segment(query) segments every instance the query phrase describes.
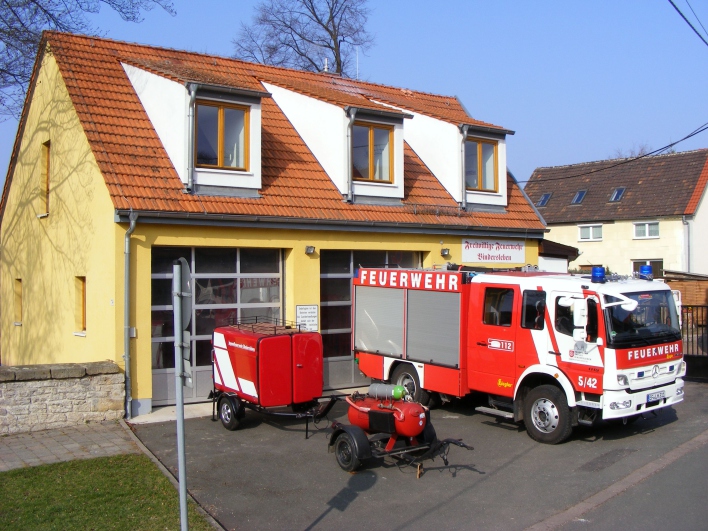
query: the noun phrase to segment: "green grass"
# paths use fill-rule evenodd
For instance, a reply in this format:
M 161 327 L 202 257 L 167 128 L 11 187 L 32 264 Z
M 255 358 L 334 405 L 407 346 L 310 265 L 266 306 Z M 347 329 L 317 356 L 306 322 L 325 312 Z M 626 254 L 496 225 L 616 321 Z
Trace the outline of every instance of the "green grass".
M 180 529 L 179 498 L 177 490 L 145 455 L 122 455 L 114 457 L 81 460 L 21 469 L 0 473 L 0 530 L 176 530 Z M 189 503 L 189 530 L 209 530 L 213 529 L 195 509 L 194 504 Z

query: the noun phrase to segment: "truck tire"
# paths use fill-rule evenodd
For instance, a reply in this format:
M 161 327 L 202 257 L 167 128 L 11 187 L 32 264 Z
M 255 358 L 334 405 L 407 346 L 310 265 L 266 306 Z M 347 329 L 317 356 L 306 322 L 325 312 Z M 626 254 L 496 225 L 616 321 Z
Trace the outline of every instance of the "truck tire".
M 414 401 L 426 406 L 430 403 L 430 393 L 421 388 L 417 371 L 409 363 L 403 363 L 396 366 L 391 377 L 391 383 L 394 385 L 400 385 L 406 388 L 407 391 Z
M 549 444 L 557 444 L 568 438 L 572 430 L 570 413 L 564 391 L 552 385 L 542 385 L 530 390 L 524 400 L 524 422 L 529 436 L 539 442 Z
M 351 472 L 359 468 L 361 463 L 357 455 L 357 449 L 350 435 L 343 431 L 337 438 L 334 444 L 334 452 L 338 464 L 344 471 Z
M 239 406 L 238 399 L 234 399 L 224 394 L 219 401 L 218 407 L 219 417 L 221 420 L 223 426 L 227 429 L 232 431 L 237 429 L 239 424 Z

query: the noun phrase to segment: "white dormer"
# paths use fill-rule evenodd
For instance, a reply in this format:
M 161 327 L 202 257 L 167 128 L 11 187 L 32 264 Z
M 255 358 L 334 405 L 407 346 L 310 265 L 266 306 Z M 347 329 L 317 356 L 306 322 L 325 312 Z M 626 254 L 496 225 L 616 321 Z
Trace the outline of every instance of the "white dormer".
M 260 96 L 265 94 L 194 84 L 185 85 L 128 64 L 122 64 L 124 69 L 168 155 L 183 184 L 196 193 L 211 195 L 257 196 L 257 192 L 261 187 L 261 109 Z
M 447 191 L 459 204 L 506 207 L 507 203 L 506 152 L 505 134 L 512 132 L 491 128 L 475 126 L 459 126 L 425 115 L 405 110 L 413 115 L 413 119 L 406 122 L 404 139 L 421 159 Z M 387 105 L 398 110 L 404 110 Z
M 366 109 L 344 108 L 274 85 L 263 83 L 268 91 L 342 195 L 355 201 L 384 201 L 388 199 L 399 200 L 404 197 L 404 119 L 411 116 L 400 112 L 373 111 Z

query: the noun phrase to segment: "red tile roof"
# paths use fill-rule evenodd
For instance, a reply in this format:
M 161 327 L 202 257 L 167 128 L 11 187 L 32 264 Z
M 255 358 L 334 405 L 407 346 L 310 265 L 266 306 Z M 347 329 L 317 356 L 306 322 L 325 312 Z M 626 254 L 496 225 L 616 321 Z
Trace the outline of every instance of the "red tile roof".
M 708 149 L 633 159 L 608 160 L 564 166 L 539 168 L 535 170 L 524 189 L 534 204 L 546 193 L 552 193 L 548 203 L 538 209 L 547 223 L 572 223 L 592 221 L 623 220 L 672 216 L 694 215 L 708 183 Z M 617 187 L 624 187 L 625 191 L 620 202 L 609 202 L 611 194 Z M 574 195 L 581 190 L 588 191 L 580 205 L 571 205 Z
M 192 81 L 254 91 L 266 92 L 261 82 L 276 84 L 339 105 L 385 110 L 391 109 L 372 100 L 378 100 L 456 124 L 465 123 L 498 128 L 470 118 L 457 99 L 325 75 L 260 65 L 226 58 L 55 32 L 45 32 L 43 43 L 53 54 L 116 209 L 183 215 L 187 214 L 252 216 L 306 220 L 448 226 L 459 229 L 468 228 L 541 231 L 544 227 L 514 181 L 510 177 L 508 205 L 504 213 L 461 212 L 457 204 L 406 143 L 404 157 L 405 196 L 401 206 L 348 204 L 342 200 L 342 196 L 280 109 L 271 98 L 262 98 L 262 188 L 258 199 L 185 194 L 182 183 L 121 65 L 125 62 L 179 82 Z M 17 142 L 8 176 L 9 182 L 18 147 Z M 8 186 L 7 181 L 3 198 L 3 210 Z

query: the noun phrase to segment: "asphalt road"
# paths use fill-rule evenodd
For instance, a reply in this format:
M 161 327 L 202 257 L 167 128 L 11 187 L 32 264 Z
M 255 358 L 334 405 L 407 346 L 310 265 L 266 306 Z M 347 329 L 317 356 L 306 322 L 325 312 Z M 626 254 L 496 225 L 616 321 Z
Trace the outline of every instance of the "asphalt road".
M 304 421 L 274 420 L 250 411 L 237 431 L 231 432 L 209 418 L 185 420 L 188 489 L 197 501 L 227 529 L 423 529 L 592 529 L 705 529 L 708 513 L 705 497 L 708 485 L 708 383 L 687 382 L 685 401 L 657 415 L 626 426 L 605 423 L 576 429 L 570 439 L 557 447 L 535 443 L 523 429 L 474 412 L 474 400 L 456 401 L 432 412 L 432 421 L 440 438 L 460 438 L 475 448 L 472 452 L 451 446 L 448 466 L 439 458 L 426 462 L 421 479 L 413 468 L 399 465 L 391 458 L 370 461 L 354 475 L 342 471 L 327 448 L 329 426 L 323 421 L 306 441 Z M 133 426 L 136 435 L 176 476 L 177 467 L 175 422 Z M 339 404 L 330 415 L 330 420 L 347 418 L 344 404 Z

